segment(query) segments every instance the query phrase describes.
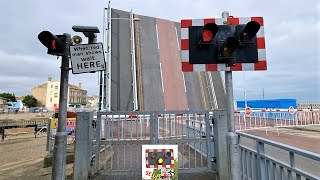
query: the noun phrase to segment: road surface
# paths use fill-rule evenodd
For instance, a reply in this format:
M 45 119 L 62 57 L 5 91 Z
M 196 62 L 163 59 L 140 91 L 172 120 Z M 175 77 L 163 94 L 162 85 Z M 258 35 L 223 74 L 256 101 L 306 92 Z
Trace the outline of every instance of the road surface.
M 142 88 L 138 89 L 138 92 L 142 92 L 143 100 L 143 105 L 142 110 L 147 111 L 178 110 L 193 110 L 210 109 L 209 102 L 210 97 L 208 91 L 208 85 L 204 73 L 182 73 L 181 68 L 180 41 L 181 34 L 180 23 L 172 21 L 140 15 L 135 15 L 140 19 L 137 22 L 139 37 L 138 48 L 141 60 L 137 61 L 138 65 L 141 65 L 141 76 L 136 79 L 143 82 L 137 82 L 142 84 Z M 130 49 L 130 34 L 129 21 L 123 20 L 112 20 L 112 83 L 111 98 L 112 110 L 117 111 L 128 111 L 133 110 L 131 58 Z M 225 108 L 225 96 L 220 73 L 212 73 L 214 85 L 214 90 L 219 108 Z M 112 9 L 112 17 L 117 18 L 129 18 L 129 12 Z
M 130 31 L 130 20 L 125 20 L 113 19 L 111 23 L 112 23 L 112 31 L 111 36 L 112 38 L 111 43 L 112 47 L 111 52 L 112 56 L 111 65 L 112 69 L 111 74 L 111 110 L 116 111 L 133 111 L 133 91 L 132 85 L 131 54 Z M 113 9 L 111 14 L 112 18 L 125 18 L 129 19 L 131 15 L 127 12 Z

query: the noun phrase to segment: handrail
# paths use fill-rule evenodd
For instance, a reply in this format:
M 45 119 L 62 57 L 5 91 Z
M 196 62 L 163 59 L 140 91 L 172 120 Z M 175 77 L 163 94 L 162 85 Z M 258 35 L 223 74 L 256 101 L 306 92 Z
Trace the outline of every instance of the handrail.
M 104 16 L 104 34 L 103 32 L 104 37 L 105 51 L 104 49 L 106 56 L 106 65 L 104 84 L 104 104 L 105 102 L 104 106 L 109 112 L 111 109 L 111 38 L 111 13 L 110 0 L 106 9 L 105 7 Z
M 279 161 L 272 157 L 267 155 L 260 155 L 262 156 L 267 160 L 272 161 L 270 162 L 276 163 L 285 168 L 295 173 L 301 174 L 302 175 L 306 177 L 313 178 L 312 176 L 315 176 L 303 170 L 299 169 L 299 172 L 298 170 L 295 166 L 295 168 L 291 167 L 284 163 L 280 161 Z M 251 152 L 256 155 L 258 155 L 258 152 L 257 154 L 256 150 L 246 147 L 240 145 L 243 149 Z
M 299 155 L 312 159 L 318 161 L 320 161 L 320 154 L 319 154 L 312 152 L 299 148 L 284 144 L 280 143 L 270 140 L 249 134 L 241 132 L 237 132 L 237 134 L 243 137 L 244 137 L 255 140 L 259 142 L 273 146 L 293 153 Z
M 215 94 L 214 86 L 211 73 L 210 72 L 205 74 L 206 76 L 206 80 L 208 87 L 209 88 L 210 88 L 209 92 L 211 92 L 210 100 L 211 108 L 214 109 L 218 109 L 218 105 L 216 97 L 216 92 Z
M 137 87 L 137 82 L 136 67 L 135 50 L 135 39 L 134 34 L 135 36 L 134 27 L 134 17 L 133 12 L 131 9 L 130 16 L 130 20 L 131 38 L 130 37 L 131 45 L 131 51 L 132 69 L 132 75 L 133 83 L 132 81 L 133 91 L 133 106 L 134 104 L 133 110 L 137 111 L 138 109 L 138 104 Z
M 298 180 L 302 177 L 309 179 L 313 179 L 315 180 L 320 178 L 314 170 L 310 170 L 310 173 L 296 166 L 297 161 L 295 160 L 296 155 L 315 161 L 320 162 L 320 154 L 319 154 L 288 145 L 270 140 L 260 137 L 240 132 L 237 132 L 239 139 L 243 137 L 252 140 L 256 143 L 256 149 L 252 149 L 246 146 L 247 145 L 240 144 L 240 156 L 241 166 L 240 173 L 243 178 L 246 178 L 266 180 L 269 179 L 269 175 L 275 177 L 273 178 L 280 177 L 286 179 L 293 179 L 294 174 Z M 286 151 L 289 159 L 289 164 L 281 160 L 278 160 L 265 153 L 265 145 L 267 145 Z M 253 157 L 255 160 L 256 166 L 252 167 L 251 165 Z M 280 173 L 277 172 L 277 166 L 280 168 Z M 286 171 L 288 173 L 283 173 Z M 255 174 L 252 172 L 256 172 Z

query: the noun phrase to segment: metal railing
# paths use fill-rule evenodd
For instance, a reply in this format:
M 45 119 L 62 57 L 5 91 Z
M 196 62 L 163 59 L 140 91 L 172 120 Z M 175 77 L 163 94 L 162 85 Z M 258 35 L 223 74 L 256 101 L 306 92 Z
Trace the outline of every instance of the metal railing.
M 0 132 L 1 140 L 3 141 L 5 137 L 10 136 L 23 135 L 30 134 L 34 134 L 36 139 L 37 135 L 38 136 L 45 130 L 47 131 L 48 124 L 48 120 L 23 120 L 17 121 L 11 120 L 5 121 L 7 120 L 4 120 L 0 121 Z M 33 128 L 34 130 L 31 129 Z
M 241 168 L 240 172 L 241 172 L 242 179 L 257 179 L 261 180 L 276 179 L 300 179 L 315 180 L 320 179 L 320 155 L 312 152 L 280 143 L 269 140 L 263 138 L 240 132 L 237 132 L 240 140 Z M 302 168 L 311 163 L 313 163 L 312 167 L 315 169 L 307 168 Z M 278 159 L 274 158 L 278 155 Z M 285 154 L 287 155 L 285 158 Z
M 48 120 L 46 119 L 42 119 L 40 120 L 21 120 L 17 121 L 13 120 L 7 120 L 9 121 L 4 120 L 0 121 L 0 127 L 20 127 L 33 126 L 37 126 L 35 125 L 40 126 L 47 125 Z
M 212 170 L 212 159 L 207 157 L 213 155 L 213 142 L 210 137 L 206 137 L 195 131 L 190 131 L 191 127 L 194 129 L 198 127 L 207 132 L 211 131 L 210 126 L 206 126 L 209 122 L 209 115 L 208 111 L 166 111 L 144 112 L 130 111 L 132 112 L 99 112 L 97 116 L 97 126 L 95 134 L 96 143 L 95 172 L 99 172 L 103 174 L 114 175 L 121 173 L 122 175 L 137 172 L 141 172 L 139 168 L 142 160 L 140 158 L 142 144 L 178 144 L 180 153 L 184 155 L 184 161 L 180 161 L 181 165 L 179 172 L 202 172 Z M 99 157 L 100 146 L 109 146 L 113 149 L 114 155 L 110 158 L 109 163 L 105 164 L 102 171 L 100 171 L 100 155 Z M 103 119 L 107 119 L 104 125 L 101 123 Z M 101 134 L 104 129 L 104 135 Z M 101 140 L 103 138 L 106 140 Z
M 132 71 L 132 75 L 133 81 L 132 80 L 133 92 L 133 105 L 134 105 L 133 109 L 134 111 L 138 110 L 138 104 L 137 87 L 137 81 L 136 68 L 135 49 L 135 40 L 134 23 L 134 15 L 131 9 L 130 16 L 130 29 L 131 35 L 130 33 L 131 51 Z
M 213 81 L 211 72 L 208 72 L 204 74 L 205 76 L 206 81 L 207 85 L 208 93 L 209 93 L 209 97 L 210 109 L 218 109 L 218 105 L 216 97 L 216 93 L 215 93 Z
M 40 112 L 36 113 L 24 112 L 20 112 L 16 113 L 5 113 L 1 114 L 0 112 L 0 121 L 6 120 L 4 121 L 13 120 L 27 120 L 42 119 L 48 118 L 52 116 L 53 112 L 48 112 L 44 113 Z
M 320 109 L 320 102 L 312 101 L 307 102 L 305 101 L 301 101 L 303 102 L 299 102 L 297 103 L 298 109 Z
M 291 114 L 286 110 L 287 111 L 278 111 L 270 112 L 266 111 L 262 112 L 261 110 L 255 110 L 257 111 L 253 111 L 250 115 L 246 115 L 244 111 L 241 111 L 237 113 L 236 114 L 235 112 L 236 130 L 240 131 L 253 129 L 266 128 L 266 132 L 268 127 L 281 127 L 300 126 L 318 124 L 320 124 L 320 112 L 319 110 L 309 111 L 296 111 L 295 113 Z
M 104 30 L 103 35 L 104 33 L 104 44 L 105 50 L 104 50 L 106 58 L 106 67 L 104 80 L 105 84 L 104 95 L 104 105 L 106 108 L 106 110 L 110 111 L 111 107 L 111 63 L 111 30 L 112 24 L 111 15 L 111 11 L 110 0 L 108 3 L 108 8 L 105 8 L 104 15 Z
M 241 175 L 242 179 L 263 180 L 274 179 L 272 180 L 281 179 L 304 179 L 308 180 L 315 179 L 320 179 L 320 154 L 293 147 L 285 144 L 272 141 L 256 136 L 248 134 L 238 131 L 241 157 Z M 205 137 L 207 133 L 200 126 L 188 126 L 189 131 L 198 133 Z M 193 146 L 196 150 L 202 153 L 206 153 L 200 150 L 198 146 Z M 213 129 L 212 132 L 210 130 L 210 136 L 213 137 Z

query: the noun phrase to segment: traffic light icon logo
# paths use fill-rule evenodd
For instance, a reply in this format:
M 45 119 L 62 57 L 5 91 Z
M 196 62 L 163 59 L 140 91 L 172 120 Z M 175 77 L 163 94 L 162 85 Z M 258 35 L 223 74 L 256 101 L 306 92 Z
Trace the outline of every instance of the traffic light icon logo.
M 151 158 L 149 160 L 149 164 L 152 165 L 159 165 L 157 166 L 166 165 L 170 165 L 171 163 L 171 156 L 172 156 L 170 152 L 149 152 L 149 154 Z
M 171 149 L 156 149 L 148 150 L 147 148 L 146 153 L 146 168 L 174 168 L 174 159 L 173 150 Z

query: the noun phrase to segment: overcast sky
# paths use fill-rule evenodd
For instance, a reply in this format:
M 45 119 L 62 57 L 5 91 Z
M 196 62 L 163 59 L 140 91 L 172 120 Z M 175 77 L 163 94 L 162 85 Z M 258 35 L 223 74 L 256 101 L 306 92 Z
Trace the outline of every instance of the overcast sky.
M 231 15 L 239 17 L 256 16 L 264 16 L 268 70 L 261 72 L 233 72 L 234 86 L 234 94 L 236 101 L 244 98 L 244 87 L 246 87 L 247 99 L 262 99 L 262 88 L 265 93 L 265 99 L 276 98 L 295 98 L 308 101 L 320 101 L 320 0 L 270 0 L 266 1 L 250 0 L 223 0 L 219 1 L 209 0 L 113 0 L 110 5 L 114 8 L 128 11 L 132 9 L 134 13 L 149 16 L 162 18 L 180 22 L 181 19 L 190 18 L 207 18 L 221 17 L 221 12 L 229 11 Z M 42 30 L 48 30 L 56 34 L 69 33 L 73 35 L 81 35 L 73 32 L 71 28 L 74 25 L 89 25 L 98 26 L 102 31 L 103 19 L 103 10 L 108 1 L 98 0 L 57 0 L 53 1 L 45 0 L 30 0 L 26 1 L 18 0 L 1 0 L 0 5 L 0 93 L 5 92 L 14 93 L 19 96 L 30 94 L 32 87 L 46 82 L 49 75 L 58 81 L 60 77 L 60 59 L 46 54 L 46 50 L 36 37 Z M 90 95 L 98 95 L 98 73 L 74 75 L 70 72 L 70 83 L 76 84 L 80 82 Z M 102 32 L 98 37 L 98 41 L 102 41 Z

